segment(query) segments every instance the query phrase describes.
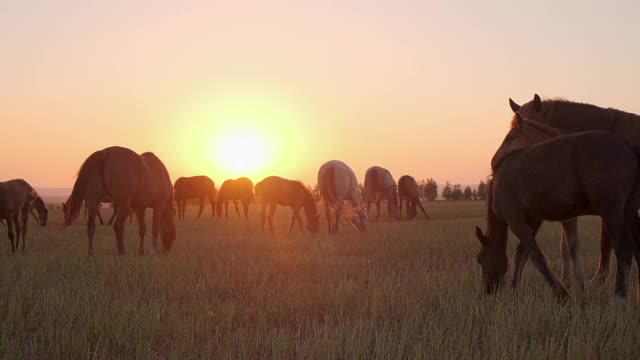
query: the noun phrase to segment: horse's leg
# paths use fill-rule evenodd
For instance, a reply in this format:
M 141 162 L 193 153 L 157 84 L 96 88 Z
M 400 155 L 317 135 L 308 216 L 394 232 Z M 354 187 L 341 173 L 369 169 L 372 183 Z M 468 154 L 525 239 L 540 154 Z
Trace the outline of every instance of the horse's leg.
M 568 222 L 568 227 L 565 229 L 566 233 L 566 243 L 570 258 L 573 265 L 574 270 L 574 274 L 576 282 L 579 286 L 583 285 L 586 279 L 585 278 L 584 270 L 580 255 L 580 244 L 578 228 L 578 221 L 576 217 Z
M 143 257 L 144 253 L 144 238 L 146 234 L 146 229 L 145 212 L 146 208 L 143 207 L 136 210 L 136 215 L 139 227 L 139 246 L 138 255 Z
M 398 218 L 400 221 L 402 212 L 403 204 L 403 198 L 401 197 L 399 197 L 399 201 L 398 214 Z
M 566 288 L 570 288 L 570 281 L 571 261 L 569 253 L 569 248 L 568 244 L 567 235 L 569 223 L 574 219 L 566 221 L 561 222 L 560 237 L 560 252 L 562 261 L 561 274 L 560 278 L 562 282 Z
M 199 210 L 198 214 L 197 219 L 200 219 L 202 213 L 204 208 L 204 196 L 201 196 L 199 199 Z
M 299 210 L 296 215 L 297 219 L 297 221 L 299 228 L 302 233 L 305 233 L 306 231 L 303 225 L 301 216 L 300 215 Z
M 377 196 L 376 202 L 376 206 L 377 214 L 376 218 L 379 222 L 380 218 L 380 206 L 381 200 L 380 196 Z
M 239 208 L 237 202 L 238 201 L 234 199 L 233 202 L 234 207 L 238 216 L 238 218 L 241 218 L 240 211 L 239 213 Z
M 635 247 L 624 221 L 624 217 L 611 211 L 612 214 L 602 218 L 606 225 L 607 236 L 611 240 L 616 258 L 617 266 L 614 295 L 623 300 L 626 300 L 628 289 L 628 280 L 632 258 Z
M 600 242 L 600 258 L 598 268 L 591 282 L 596 282 L 602 283 L 606 278 L 608 274 L 610 259 L 610 255 L 613 248 L 613 244 L 611 239 L 607 230 L 607 226 L 604 220 L 601 221 Z
M 15 234 L 14 233 L 14 225 L 12 217 L 5 220 L 7 221 L 6 222 L 8 234 L 8 237 L 11 243 L 12 251 L 12 253 L 15 253 L 16 249 L 16 247 L 14 243 Z
M 562 299 L 568 298 L 569 294 L 549 267 L 545 257 L 534 238 L 540 225 L 540 221 L 533 222 L 529 225 L 523 221 L 518 221 L 516 222 L 510 222 L 512 232 L 519 238 L 521 243 L 528 248 L 529 257 L 534 265 L 541 273 L 546 281 L 552 289 L 555 295 Z M 530 225 L 535 225 L 536 222 L 538 226 L 531 227 Z
M 416 205 L 420 208 L 426 219 L 429 219 L 429 217 L 426 212 L 424 208 L 421 204 L 420 200 L 419 198 L 415 200 Z
M 328 227 L 328 233 L 330 234 L 332 233 L 331 208 L 329 204 L 327 203 L 325 203 L 325 213 L 327 221 Z
M 517 247 L 516 251 L 514 272 L 512 282 L 512 288 L 515 289 L 519 288 L 520 282 L 521 282 L 523 269 L 529 257 L 530 249 L 524 242 L 520 242 Z
M 157 206 L 154 206 L 153 212 L 152 235 L 152 242 L 151 255 L 155 255 L 157 248 L 157 240 L 162 224 L 162 214 L 161 207 Z
M 98 208 L 97 214 L 98 220 L 99 218 L 100 225 L 104 225 L 104 222 L 102 217 L 101 216 L 100 210 Z
M 13 222 L 15 230 L 16 236 L 16 250 L 18 250 L 20 245 L 21 230 L 21 226 L 19 216 L 19 214 L 14 214 L 11 219 Z
M 214 194 L 210 194 L 208 198 L 211 206 L 212 214 L 213 218 L 215 218 L 215 196 Z
M 86 205 L 88 219 L 87 220 L 87 226 L 88 248 L 88 255 L 92 257 L 94 252 L 93 249 L 93 240 L 95 233 L 96 224 L 95 223 L 96 214 L 98 210 L 99 202 L 95 201 L 91 201 L 87 200 L 87 207 Z
M 125 222 L 128 216 L 131 205 L 131 199 L 129 198 L 119 203 L 115 206 L 116 214 L 115 220 L 113 226 L 115 232 L 117 244 L 117 250 L 119 255 L 125 255 L 124 238 L 124 234 Z
M 115 203 L 113 206 L 113 210 L 112 215 L 107 223 L 108 226 L 112 226 L 117 214 L 117 209 L 116 211 Z M 99 212 L 98 213 L 99 215 Z M 101 223 L 102 225 L 102 222 Z
M 227 219 L 229 217 L 228 212 L 228 204 L 229 206 L 228 200 L 225 200 L 224 206 L 225 210 L 225 215 Z
M 276 206 L 278 206 L 274 203 L 270 203 L 269 206 L 268 220 L 270 231 L 270 232 L 273 236 L 274 232 L 274 228 L 273 223 L 274 215 L 276 211 Z
M 334 232 L 337 233 L 339 232 L 339 222 L 342 210 L 344 207 L 344 200 L 338 199 L 336 203 L 337 203 L 337 207 L 335 210 L 335 217 Z
M 266 209 L 267 205 L 266 201 L 263 200 L 261 204 L 261 217 L 260 215 L 261 221 L 261 229 L 264 233 L 264 229 L 266 218 Z
M 26 241 L 27 225 L 29 213 L 29 209 L 25 208 L 22 211 L 21 227 L 22 243 L 22 253 L 24 253 L 25 249 Z
M 247 199 L 243 199 L 242 202 L 244 213 L 245 219 L 248 219 L 248 213 L 249 201 L 251 201 Z
M 293 211 L 291 219 L 289 228 L 288 233 L 290 235 L 295 224 L 298 220 L 300 208 L 300 205 L 296 205 L 292 206 L 292 208 Z

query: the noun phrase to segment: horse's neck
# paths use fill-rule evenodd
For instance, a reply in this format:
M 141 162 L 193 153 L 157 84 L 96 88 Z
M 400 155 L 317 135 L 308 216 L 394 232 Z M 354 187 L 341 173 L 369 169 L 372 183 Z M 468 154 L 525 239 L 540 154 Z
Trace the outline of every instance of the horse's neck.
M 489 182 L 487 189 L 488 193 L 487 210 L 487 237 L 492 248 L 502 251 L 506 251 L 506 248 L 508 236 L 508 223 L 497 215 L 494 210 L 494 197 L 495 191 L 494 186 L 495 178 Z
M 585 131 L 596 130 L 620 132 L 626 132 L 631 131 L 636 132 L 640 132 L 640 116 L 614 109 L 606 109 L 595 107 L 585 108 L 583 104 L 556 104 L 548 110 L 548 124 L 559 130 L 565 134 Z
M 315 206 L 315 202 L 312 196 L 309 193 L 308 197 L 306 194 L 302 205 L 306 215 L 308 217 L 317 215 L 317 211 Z

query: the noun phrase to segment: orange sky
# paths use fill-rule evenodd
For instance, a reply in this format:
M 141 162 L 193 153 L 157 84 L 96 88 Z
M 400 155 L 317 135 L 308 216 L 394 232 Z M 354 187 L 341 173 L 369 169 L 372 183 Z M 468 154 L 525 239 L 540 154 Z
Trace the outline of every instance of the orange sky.
M 636 26 L 637 3 L 610 5 L 600 2 L 556 3 L 471 2 L 326 2 L 272 1 L 197 2 L 141 1 L 137 2 L 23 1 L 0 4 L 0 154 L 0 180 L 22 177 L 39 187 L 71 187 L 78 167 L 91 152 L 111 145 L 127 146 L 139 152 L 152 150 L 165 162 L 173 178 L 206 173 L 219 184 L 226 178 L 247 175 L 257 181 L 270 173 L 314 183 L 318 167 L 326 160 L 341 159 L 353 167 L 361 181 L 366 168 L 375 164 L 389 168 L 396 178 L 409 173 L 418 178 L 433 177 L 439 182 L 475 183 L 489 173 L 489 160 L 505 134 L 510 115 L 508 96 L 525 103 L 536 92 L 549 97 L 559 96 L 640 113 L 638 98 L 640 51 L 640 27 Z M 246 171 L 229 165 L 223 139 L 245 133 L 265 148 L 260 167 Z

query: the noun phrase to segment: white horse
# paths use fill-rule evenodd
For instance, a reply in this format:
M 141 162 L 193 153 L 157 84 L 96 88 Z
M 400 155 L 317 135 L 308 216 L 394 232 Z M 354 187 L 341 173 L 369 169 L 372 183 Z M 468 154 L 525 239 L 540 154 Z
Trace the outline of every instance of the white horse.
M 327 219 L 329 233 L 338 233 L 340 215 L 343 211 L 348 216 L 351 223 L 358 231 L 366 231 L 366 216 L 362 210 L 362 198 L 355 174 L 351 168 L 344 163 L 338 160 L 332 160 L 323 164 L 318 171 L 318 183 L 321 196 L 325 204 L 325 211 Z M 344 201 L 350 201 L 352 207 L 348 209 L 344 207 Z

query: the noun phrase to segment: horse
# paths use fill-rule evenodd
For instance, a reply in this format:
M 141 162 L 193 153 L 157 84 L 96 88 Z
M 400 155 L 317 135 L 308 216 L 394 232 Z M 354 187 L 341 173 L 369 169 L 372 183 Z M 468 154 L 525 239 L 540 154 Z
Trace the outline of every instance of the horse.
M 327 220 L 329 233 L 338 233 L 341 213 L 345 212 L 354 228 L 359 232 L 366 231 L 366 216 L 363 211 L 362 206 L 362 197 L 355 174 L 351 168 L 340 160 L 332 160 L 323 164 L 318 171 L 318 182 L 320 194 L 325 206 L 325 213 Z M 351 208 L 346 210 L 344 203 L 347 200 L 351 202 Z
M 92 153 L 80 167 L 72 192 L 67 201 L 64 210 L 64 222 L 58 229 L 63 229 L 71 225 L 78 219 L 83 202 L 87 203 L 88 220 L 87 224 L 88 252 L 89 256 L 93 256 L 93 239 L 95 232 L 95 217 L 101 201 L 107 194 L 113 202 L 115 211 L 117 212 L 113 227 L 115 233 L 118 255 L 124 255 L 125 251 L 123 238 L 124 224 L 131 208 L 135 208 L 138 220 L 140 240 L 138 254 L 144 256 L 144 237 L 146 233 L 145 214 L 146 207 L 153 208 L 152 241 L 151 253 L 155 254 L 157 247 L 157 239 L 160 235 L 164 251 L 169 252 L 176 237 L 173 203 L 173 188 L 167 169 L 159 158 L 149 151 L 139 155 L 128 148 L 113 146 Z
M 268 220 L 269 228 L 272 236 L 274 232 L 273 225 L 273 218 L 278 205 L 291 207 L 293 212 L 288 232 L 290 235 L 296 222 L 303 233 L 304 231 L 299 212 L 303 207 L 307 222 L 306 228 L 313 234 L 318 233 L 319 229 L 319 215 L 316 208 L 315 202 L 311 193 L 301 182 L 286 179 L 276 176 L 270 176 L 255 184 L 255 194 L 262 200 L 261 215 L 261 223 L 263 232 L 266 218 L 265 213 L 267 206 L 269 207 Z
M 107 194 L 100 200 L 100 204 L 106 203 L 108 204 L 112 204 L 113 211 L 111 216 L 106 225 L 111 226 L 117 214 L 117 210 L 113 206 L 112 201 Z M 97 210 L 96 215 L 101 225 L 105 225 L 105 224 L 100 211 L 101 205 L 99 205 Z M 130 209 L 128 217 L 130 225 L 133 221 L 133 217 L 135 213 L 135 209 Z M 67 204 L 66 202 L 62 202 L 63 213 L 66 208 Z M 85 210 L 84 217 L 87 217 L 87 207 L 85 202 Z
M 613 243 L 617 261 L 617 269 L 614 298 L 626 299 L 631 262 L 635 251 L 636 259 L 640 266 L 639 248 L 636 243 L 640 230 L 640 220 L 637 215 L 640 168 L 640 148 L 613 134 L 602 131 L 590 131 L 554 137 L 556 130 L 546 125 L 522 118 L 520 114 L 516 114 L 516 125 L 510 130 L 491 161 L 493 176 L 489 188 L 489 200 L 487 204 L 487 236 L 476 226 L 476 234 L 482 246 L 477 259 L 482 268 L 483 287 L 488 294 L 492 293 L 498 286 L 508 267 L 508 261 L 506 253 L 507 231 L 509 227 L 520 241 L 516 251 L 515 265 L 512 287 L 517 288 L 521 279 L 523 267 L 529 257 L 558 297 L 565 300 L 568 296 L 567 291 L 550 269 L 542 252 L 535 239 L 538 230 L 543 220 L 558 221 L 585 215 L 599 215 L 606 224 L 606 230 Z M 545 136 L 553 139 L 526 145 L 530 141 L 536 141 Z
M 216 190 L 214 181 L 206 176 L 195 176 L 191 177 L 181 177 L 177 179 L 174 185 L 174 196 L 178 211 L 178 218 L 183 220 L 188 199 L 199 198 L 199 211 L 197 216 L 198 220 L 200 218 L 204 208 L 204 198 L 207 197 L 211 206 L 212 216 L 215 216 L 215 202 Z
M 39 198 L 37 193 L 24 179 L 15 179 L 4 182 L 0 182 L 0 220 L 6 221 L 8 236 L 14 254 L 19 247 L 20 237 L 22 237 L 22 247 L 21 251 L 24 252 L 25 248 L 28 218 L 34 201 Z M 16 240 L 14 245 L 14 237 Z
M 33 202 L 31 207 L 29 211 L 32 217 L 38 222 L 40 226 L 44 227 L 47 225 L 48 217 L 48 210 L 42 198 L 39 195 Z
M 222 209 L 224 204 L 225 215 L 228 219 L 228 201 L 233 201 L 236 212 L 239 218 L 241 217 L 237 203 L 237 200 L 240 200 L 243 206 L 245 219 L 248 219 L 248 207 L 253 198 L 253 183 L 247 177 L 242 177 L 234 180 L 230 179 L 224 181 L 218 192 L 218 200 L 216 203 L 216 212 L 218 217 L 222 217 Z
M 399 178 L 398 184 L 399 204 L 399 212 L 398 217 L 400 219 L 404 200 L 406 200 L 407 219 L 414 219 L 417 215 L 417 207 L 419 207 L 426 219 L 429 219 L 424 208 L 421 204 L 419 195 L 419 191 L 417 183 L 413 177 L 408 175 L 404 175 Z
M 377 166 L 372 166 L 366 170 L 364 184 L 364 198 L 366 199 L 367 207 L 367 215 L 369 215 L 370 204 L 372 201 L 376 201 L 377 213 L 377 219 L 380 219 L 380 203 L 383 198 L 387 201 L 388 214 L 390 219 L 398 220 L 399 218 L 398 213 L 397 186 L 391 174 L 387 169 Z
M 558 130 L 559 134 L 567 134 L 591 130 L 601 130 L 611 132 L 635 143 L 640 142 L 640 116 L 612 108 L 602 108 L 594 105 L 563 100 L 541 100 L 540 96 L 535 94 L 533 100 L 521 106 L 509 99 L 510 106 L 514 113 L 519 112 L 523 117 L 549 125 Z M 566 286 L 570 286 L 570 271 L 572 263 L 576 279 L 580 284 L 586 280 L 579 254 L 579 243 L 577 219 L 569 219 L 561 223 L 561 246 L 562 268 L 561 277 Z M 600 259 L 598 268 L 592 280 L 603 282 L 608 272 L 611 249 L 611 243 L 606 236 L 607 232 L 601 226 Z M 515 123 L 515 116 L 512 125 L 513 127 Z

